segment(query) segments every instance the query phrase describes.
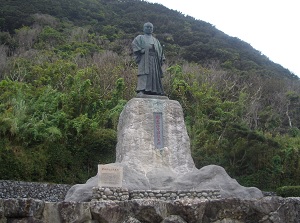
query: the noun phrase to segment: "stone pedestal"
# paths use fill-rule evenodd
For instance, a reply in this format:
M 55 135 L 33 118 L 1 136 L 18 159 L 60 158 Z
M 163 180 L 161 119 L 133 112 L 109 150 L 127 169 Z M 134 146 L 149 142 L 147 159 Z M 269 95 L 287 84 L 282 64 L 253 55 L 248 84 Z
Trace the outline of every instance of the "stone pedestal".
M 193 191 L 208 190 L 219 190 L 222 198 L 231 197 L 251 199 L 263 197 L 262 192 L 256 188 L 247 188 L 239 185 L 237 181 L 231 178 L 222 167 L 214 165 L 206 166 L 200 169 L 196 168 L 192 159 L 190 149 L 190 142 L 184 122 L 183 110 L 177 101 L 169 100 L 165 97 L 151 96 L 144 98 L 133 98 L 126 104 L 120 116 L 118 127 L 118 141 L 116 151 L 116 162 L 113 164 L 123 168 L 123 178 L 122 187 L 126 188 L 130 191 L 137 190 L 168 190 L 172 191 L 181 190 L 189 190 Z M 87 181 L 86 184 L 79 184 L 72 187 L 66 196 L 65 201 L 90 201 L 92 198 L 92 188 L 97 186 L 98 177 L 96 176 Z
M 123 163 L 132 168 L 145 174 L 150 172 L 155 169 L 161 169 L 161 171 L 167 168 L 175 174 L 183 174 L 193 170 L 195 166 L 191 156 L 190 147 L 190 142 L 185 125 L 184 121 L 182 108 L 178 102 L 173 100 L 166 100 L 143 98 L 134 98 L 128 102 L 121 114 L 119 119 L 118 130 L 118 141 L 116 151 L 116 162 Z M 158 148 L 156 141 L 158 140 L 164 146 Z M 162 114 L 156 117 L 155 114 Z

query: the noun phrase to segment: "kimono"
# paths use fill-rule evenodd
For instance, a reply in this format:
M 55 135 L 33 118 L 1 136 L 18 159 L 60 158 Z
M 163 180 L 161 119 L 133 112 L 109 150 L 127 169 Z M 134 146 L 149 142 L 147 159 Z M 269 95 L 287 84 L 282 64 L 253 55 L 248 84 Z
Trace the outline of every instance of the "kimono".
M 139 35 L 134 39 L 132 43 L 132 47 L 135 58 L 135 60 L 138 64 L 138 80 L 136 92 L 141 92 L 145 94 L 160 95 L 164 95 L 161 79 L 163 77 L 163 73 L 161 68 L 162 64 L 165 59 L 161 45 L 159 41 L 151 35 Z

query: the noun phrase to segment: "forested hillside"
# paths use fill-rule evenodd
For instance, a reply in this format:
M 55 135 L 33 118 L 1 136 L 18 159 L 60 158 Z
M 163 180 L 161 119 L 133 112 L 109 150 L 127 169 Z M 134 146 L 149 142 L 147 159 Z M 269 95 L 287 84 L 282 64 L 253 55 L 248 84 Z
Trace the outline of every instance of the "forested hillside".
M 198 168 L 208 164 L 222 165 L 230 175 L 246 186 L 256 186 L 262 189 L 274 189 L 282 185 L 300 185 L 300 80 L 288 70 L 273 62 L 243 41 L 229 36 L 207 23 L 168 9 L 160 5 L 137 0 L 42 0 L 38 1 L 0 0 L 0 175 L 0 179 L 55 182 L 60 183 L 80 183 L 95 175 L 98 163 L 114 162 L 116 138 L 116 128 L 119 115 L 126 102 L 135 96 L 137 66 L 133 60 L 130 45 L 134 37 L 141 33 L 144 22 L 151 21 L 154 25 L 154 33 L 163 45 L 167 60 L 165 66 L 164 88 L 170 99 L 178 100 L 184 108 L 185 119 L 191 141 L 193 158 Z

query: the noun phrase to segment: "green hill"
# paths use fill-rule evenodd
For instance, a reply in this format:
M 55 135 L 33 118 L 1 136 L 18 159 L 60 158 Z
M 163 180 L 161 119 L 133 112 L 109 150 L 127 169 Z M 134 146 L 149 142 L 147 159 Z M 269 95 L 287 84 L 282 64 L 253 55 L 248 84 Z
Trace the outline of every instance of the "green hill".
M 30 26 L 34 24 L 35 20 L 32 15 L 37 14 L 47 14 L 62 20 L 66 20 L 70 21 L 77 26 L 90 26 L 90 31 L 99 33 L 107 36 L 109 40 L 133 38 L 141 29 L 142 22 L 151 21 L 155 26 L 155 31 L 158 37 L 165 46 L 167 52 L 174 54 L 174 49 L 178 49 L 176 53 L 185 60 L 202 63 L 212 60 L 218 60 L 224 69 L 236 69 L 242 71 L 246 71 L 253 70 L 262 75 L 266 75 L 293 78 L 298 78 L 288 70 L 279 65 L 272 62 L 265 56 L 245 42 L 237 38 L 231 37 L 220 31 L 210 24 L 206 22 L 187 16 L 158 4 L 149 3 L 145 1 L 133 0 L 118 1 L 102 0 L 59 0 L 25 1 L 17 0 L 13 1 L 1 0 L 0 3 L 4 6 L 1 10 L 0 19 L 1 31 L 13 33 L 18 29 L 24 26 Z

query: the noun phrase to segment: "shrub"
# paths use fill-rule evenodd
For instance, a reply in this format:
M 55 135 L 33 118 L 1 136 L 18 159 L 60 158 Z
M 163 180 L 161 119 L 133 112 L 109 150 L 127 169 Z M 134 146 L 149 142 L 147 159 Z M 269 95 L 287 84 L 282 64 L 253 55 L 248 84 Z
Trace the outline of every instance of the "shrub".
M 300 197 L 300 186 L 282 186 L 284 187 L 279 187 L 276 192 L 277 194 L 278 195 L 284 197 Z

